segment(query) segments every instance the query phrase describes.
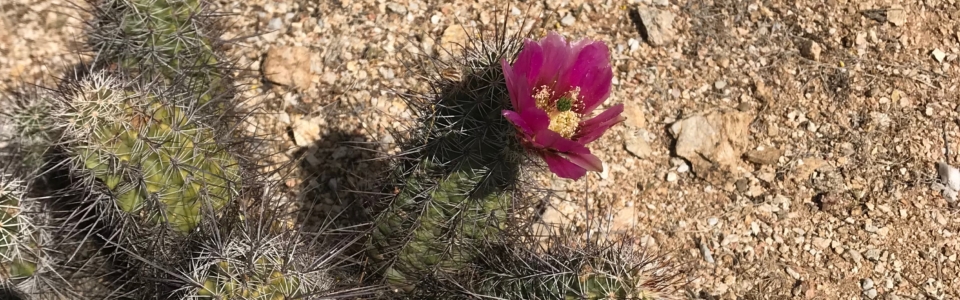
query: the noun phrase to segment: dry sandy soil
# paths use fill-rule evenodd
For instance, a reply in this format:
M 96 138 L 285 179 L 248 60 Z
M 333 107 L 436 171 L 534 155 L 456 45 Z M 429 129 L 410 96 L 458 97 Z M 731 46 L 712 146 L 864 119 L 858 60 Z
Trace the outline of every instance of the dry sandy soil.
M 571 38 L 588 37 L 605 41 L 611 47 L 615 72 L 614 91 L 607 105 L 626 103 L 628 120 L 591 146 L 608 168 L 579 182 L 560 181 L 543 170 L 543 182 L 564 191 L 543 215 L 547 221 L 562 222 L 599 233 L 632 236 L 648 247 L 670 253 L 677 263 L 691 268 L 688 299 L 957 299 L 960 295 L 960 267 L 957 263 L 960 216 L 932 185 L 938 181 L 937 161 L 958 162 L 957 150 L 945 157 L 944 146 L 960 150 L 958 79 L 960 44 L 960 0 L 892 1 L 577 0 L 549 1 L 324 0 L 220 0 L 218 4 L 232 14 L 228 38 L 243 38 L 230 50 L 242 63 L 266 72 L 271 80 L 250 80 L 248 94 L 265 114 L 257 116 L 262 128 L 283 138 L 275 145 L 280 161 L 306 152 L 305 171 L 320 172 L 301 183 L 292 179 L 288 186 L 309 185 L 334 206 L 351 187 L 361 186 L 366 170 L 379 167 L 348 142 L 380 142 L 391 151 L 389 129 L 410 120 L 410 113 L 392 90 L 415 89 L 425 83 L 403 63 L 414 54 L 442 55 L 444 46 L 465 38 L 458 30 L 488 29 L 506 14 L 514 21 L 527 21 L 535 36 L 554 29 Z M 81 34 L 77 12 L 62 0 L 1 0 L 0 5 L 0 89 L 55 76 L 78 58 L 70 53 Z M 295 63 L 283 62 L 283 52 Z

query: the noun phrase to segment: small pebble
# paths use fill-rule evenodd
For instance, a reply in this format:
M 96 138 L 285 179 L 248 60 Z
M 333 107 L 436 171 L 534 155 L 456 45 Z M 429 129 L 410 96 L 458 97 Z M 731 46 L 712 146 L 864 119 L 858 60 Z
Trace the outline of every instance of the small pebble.
M 945 57 L 946 57 L 946 53 L 941 50 L 937 48 L 932 51 L 933 58 L 934 57 L 937 61 L 938 62 L 943 62 Z
M 790 267 L 787 267 L 785 270 L 790 276 L 796 280 L 800 280 L 801 279 L 801 275 Z
M 873 280 L 869 278 L 866 278 L 861 281 L 861 286 L 864 291 L 869 290 L 874 288 L 874 282 Z
M 404 6 L 398 3 L 392 2 L 386 4 L 387 9 L 392 12 L 402 15 L 405 15 L 407 12 L 407 8 Z
M 881 251 L 878 249 L 867 249 L 869 250 L 865 251 L 864 256 L 868 259 L 872 261 L 878 261 L 880 258 Z
M 712 264 L 715 263 L 711 250 L 707 247 L 705 243 L 700 243 L 700 249 L 705 261 Z
M 727 84 L 726 81 L 722 80 L 719 80 L 715 82 L 714 86 L 717 90 L 721 90 L 725 88 Z
M 637 51 L 640 47 L 640 41 L 632 38 L 628 40 L 629 51 L 632 52 Z
M 671 182 L 673 182 L 677 180 L 678 179 L 678 175 L 677 174 L 673 172 L 669 172 L 666 177 L 666 181 Z
M 281 18 L 275 18 L 271 19 L 267 26 L 268 30 L 274 31 L 275 30 L 279 30 L 283 28 L 283 22 Z
M 576 19 L 572 15 L 568 14 L 563 18 L 561 19 L 560 24 L 564 26 L 571 26 L 574 24 Z

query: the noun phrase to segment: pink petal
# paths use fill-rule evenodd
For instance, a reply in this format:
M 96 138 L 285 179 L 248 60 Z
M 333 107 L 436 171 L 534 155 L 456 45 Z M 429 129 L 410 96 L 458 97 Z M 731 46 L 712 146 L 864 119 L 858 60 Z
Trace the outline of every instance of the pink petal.
M 579 86 L 581 87 L 580 96 L 583 105 L 575 111 L 582 114 L 589 114 L 607 99 L 611 92 L 613 75 L 612 68 L 608 67 L 599 70 L 595 69 L 586 73 L 583 80 Z
M 550 31 L 548 35 L 541 40 L 540 44 L 543 49 L 543 56 L 544 62 L 539 77 L 536 81 L 536 86 L 543 85 L 553 86 L 559 75 L 572 65 L 577 55 L 579 49 L 573 49 L 563 37 L 555 31 Z
M 513 111 L 507 110 L 502 110 L 502 115 L 509 121 L 517 127 L 520 128 L 523 133 L 529 136 L 533 134 L 533 132 L 531 128 L 521 116 L 521 115 Z
M 577 134 L 572 137 L 579 143 L 585 145 L 595 140 L 604 134 L 607 129 L 621 122 L 626 119 L 621 114 L 625 106 L 621 103 L 610 108 L 594 118 L 580 122 Z
M 586 174 L 586 169 L 585 169 L 562 157 L 556 154 L 547 152 L 542 155 L 543 158 L 551 172 L 562 178 L 577 180 Z
M 506 60 L 501 61 L 504 76 L 511 101 L 514 110 L 521 113 L 525 110 L 536 107 L 536 102 L 532 95 L 532 91 L 527 81 L 523 79 L 525 75 L 514 72 L 514 68 L 510 66 Z
M 528 86 L 534 87 L 535 82 L 534 81 L 540 74 L 544 61 L 544 51 L 540 44 L 527 39 L 523 48 L 518 55 L 512 67 L 514 73 L 517 77 L 526 79 Z
M 548 130 L 544 130 L 536 133 L 534 142 L 546 148 L 553 149 L 559 152 L 564 153 L 589 153 L 589 149 L 581 144 L 563 137 L 558 133 Z
M 589 171 L 601 172 L 603 169 L 602 161 L 598 157 L 588 152 L 586 153 L 566 153 L 566 158 L 575 164 Z
M 550 120 L 548 114 L 544 110 L 534 107 L 534 108 L 526 110 L 520 113 L 521 116 L 526 123 L 534 134 L 544 131 L 548 131 Z
M 580 87 L 581 91 L 580 93 L 584 106 L 578 113 L 587 114 L 606 99 L 611 89 L 612 71 L 609 58 L 609 50 L 603 42 L 594 42 L 586 45 L 579 53 L 573 65 L 561 75 L 557 84 L 557 92 L 563 93 L 576 87 Z

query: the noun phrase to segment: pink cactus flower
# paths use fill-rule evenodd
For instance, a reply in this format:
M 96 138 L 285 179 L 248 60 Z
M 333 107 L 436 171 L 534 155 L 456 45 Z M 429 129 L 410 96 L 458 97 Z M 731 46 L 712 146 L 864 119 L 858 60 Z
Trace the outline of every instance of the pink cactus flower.
M 518 129 L 518 133 L 526 148 L 543 158 L 551 171 L 560 177 L 577 180 L 590 171 L 602 171 L 602 162 L 585 146 L 601 136 L 611 127 L 625 119 L 621 115 L 624 104 L 619 104 L 593 117 L 595 109 L 608 98 L 611 90 L 612 70 L 609 57 L 609 49 L 603 42 L 586 39 L 571 44 L 556 32 L 551 32 L 539 42 L 527 40 L 512 66 L 505 60 L 501 61 L 512 104 L 514 110 L 503 110 L 502 114 Z

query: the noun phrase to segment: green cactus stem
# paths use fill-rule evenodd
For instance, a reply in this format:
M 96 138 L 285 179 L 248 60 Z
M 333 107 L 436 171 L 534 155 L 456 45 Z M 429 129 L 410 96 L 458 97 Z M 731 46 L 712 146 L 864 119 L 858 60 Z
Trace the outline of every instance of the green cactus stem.
M 38 264 L 39 248 L 34 235 L 35 227 L 29 222 L 27 216 L 23 215 L 24 188 L 21 181 L 15 180 L 9 174 L 0 174 L 0 281 L 9 284 L 31 277 L 37 272 Z
M 149 78 L 160 76 L 169 84 L 177 80 L 179 84 L 189 84 L 198 97 L 200 106 L 207 103 L 216 95 L 222 94 L 230 86 L 224 82 L 223 71 L 230 68 L 222 65 L 217 51 L 220 31 L 217 27 L 216 19 L 207 8 L 208 4 L 200 0 L 94 0 L 94 19 L 87 28 L 91 32 L 89 41 L 101 64 L 112 65 L 122 69 L 135 72 Z M 188 83 L 181 78 L 192 78 Z
M 197 227 L 204 213 L 216 212 L 236 197 L 240 173 L 238 161 L 217 142 L 215 130 L 193 119 L 186 109 L 174 105 L 155 93 L 124 91 L 108 83 L 91 84 L 74 98 L 76 103 L 60 114 L 67 128 L 66 136 L 73 138 L 69 148 L 73 156 L 75 170 L 82 176 L 92 176 L 105 185 L 113 199 L 115 207 L 125 214 L 140 219 L 144 225 L 166 224 L 177 232 L 186 233 Z
M 454 173 L 431 189 L 424 189 L 420 178 L 412 178 L 388 211 L 382 214 L 371 237 L 371 254 L 375 259 L 387 262 L 384 273 L 388 284 L 394 288 L 408 291 L 413 289 L 419 281 L 434 273 L 453 274 L 467 266 L 478 253 L 474 244 L 498 233 L 505 219 L 508 198 L 500 194 L 489 194 L 481 198 L 471 197 L 478 176 L 465 171 Z

